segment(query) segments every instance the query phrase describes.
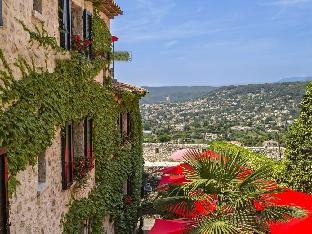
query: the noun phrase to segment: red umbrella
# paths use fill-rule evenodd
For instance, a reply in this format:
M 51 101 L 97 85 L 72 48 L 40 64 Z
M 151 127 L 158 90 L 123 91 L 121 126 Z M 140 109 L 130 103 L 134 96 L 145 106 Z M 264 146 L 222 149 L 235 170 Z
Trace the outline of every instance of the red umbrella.
M 161 172 L 164 174 L 173 175 L 183 175 L 186 169 L 187 170 L 191 170 L 192 168 L 191 166 L 185 163 L 181 164 L 178 164 L 180 165 L 176 166 L 165 168 L 160 171 Z
M 299 234 L 312 233 L 312 195 L 307 194 L 291 190 L 287 190 L 284 192 L 272 195 L 277 198 L 270 201 L 277 205 L 283 205 L 296 206 L 303 209 L 307 211 L 307 216 L 300 218 L 294 218 L 287 222 L 282 223 L 282 222 L 270 224 L 270 230 L 272 234 Z
M 186 233 L 186 232 L 192 224 L 192 222 L 191 221 L 183 220 L 164 220 L 156 219 L 155 223 L 149 234 L 182 234 Z
M 184 183 L 187 182 L 187 181 L 184 175 L 172 175 L 168 176 L 162 176 L 161 180 L 160 181 L 159 186 L 161 186 L 169 184 L 179 185 Z

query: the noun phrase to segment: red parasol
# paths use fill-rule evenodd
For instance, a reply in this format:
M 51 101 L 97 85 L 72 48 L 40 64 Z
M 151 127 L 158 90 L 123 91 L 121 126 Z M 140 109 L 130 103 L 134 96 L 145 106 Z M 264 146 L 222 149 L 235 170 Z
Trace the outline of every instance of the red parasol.
M 192 222 L 191 221 L 183 220 L 164 220 L 156 219 L 155 223 L 149 234 L 184 234 L 189 228 L 192 224 Z

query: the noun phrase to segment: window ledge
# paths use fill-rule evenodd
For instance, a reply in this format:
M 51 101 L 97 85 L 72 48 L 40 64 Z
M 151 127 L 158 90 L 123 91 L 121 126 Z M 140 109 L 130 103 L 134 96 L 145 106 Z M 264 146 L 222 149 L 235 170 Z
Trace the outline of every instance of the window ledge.
M 42 22 L 46 21 L 45 20 L 42 14 L 42 13 L 39 12 L 35 10 L 32 11 L 32 16 Z
M 37 192 L 38 197 L 40 194 L 41 194 L 47 189 L 48 185 L 45 181 L 44 183 L 38 183 Z

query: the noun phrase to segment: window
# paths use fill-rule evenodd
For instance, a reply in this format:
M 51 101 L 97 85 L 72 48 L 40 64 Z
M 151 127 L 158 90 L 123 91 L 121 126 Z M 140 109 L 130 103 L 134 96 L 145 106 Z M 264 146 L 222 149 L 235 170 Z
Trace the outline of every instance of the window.
M 118 120 L 120 132 L 120 134 L 122 138 L 123 142 L 128 141 L 130 139 L 131 129 L 131 118 L 129 113 L 121 113 Z
M 85 156 L 88 160 L 92 160 L 93 156 L 93 123 L 93 119 L 91 118 L 86 118 L 84 124 L 84 139 L 85 145 L 84 143 L 85 152 Z
M 0 26 L 3 26 L 3 22 L 2 13 L 2 0 L 0 0 Z
M 131 196 L 133 192 L 132 179 L 132 177 L 128 177 L 127 182 L 127 195 Z
M 33 0 L 33 10 L 38 11 L 36 12 L 42 13 L 42 0 Z
M 159 152 L 159 148 L 155 148 L 155 153 L 158 154 Z
M 1 234 L 5 234 L 9 232 L 8 227 L 8 200 L 8 191 L 7 187 L 8 179 L 8 166 L 6 154 L 6 149 L 2 148 L 0 148 L 0 232 Z
M 91 234 L 92 232 L 91 226 L 91 222 L 90 219 L 88 219 L 84 221 L 81 226 L 80 230 L 80 234 Z
M 71 29 L 71 0 L 59 0 L 59 6 L 60 12 L 59 10 L 60 29 L 60 44 L 62 48 L 67 49 L 69 50 L 71 47 L 71 34 L 72 36 Z
M 73 182 L 74 160 L 74 152 L 73 131 L 73 126 L 71 122 L 68 122 L 66 125 L 62 135 L 62 186 L 64 190 L 65 190 L 69 188 Z
M 83 15 L 83 34 L 84 40 L 92 40 L 92 14 L 86 10 L 84 10 Z M 86 55 L 90 60 L 91 58 L 91 45 L 89 45 L 87 49 Z
M 47 153 L 43 152 L 39 155 L 38 160 L 38 191 L 41 191 L 45 185 L 46 183 L 46 154 Z

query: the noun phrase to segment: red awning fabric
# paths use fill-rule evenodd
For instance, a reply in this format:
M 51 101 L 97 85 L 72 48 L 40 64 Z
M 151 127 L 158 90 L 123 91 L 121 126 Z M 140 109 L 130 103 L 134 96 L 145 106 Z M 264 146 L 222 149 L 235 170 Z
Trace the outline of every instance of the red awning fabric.
M 275 223 L 270 225 L 270 230 L 272 234 L 299 234 L 312 233 L 312 195 L 304 193 L 291 190 L 287 190 L 284 192 L 272 195 L 277 199 L 271 200 L 271 202 L 277 205 L 285 205 L 296 206 L 303 209 L 307 211 L 307 216 L 303 218 L 295 218 L 285 223 Z
M 186 169 L 187 170 L 191 170 L 192 168 L 191 166 L 185 163 L 181 163 L 183 164 L 179 164 L 179 165 L 166 168 L 163 169 L 159 172 L 161 172 L 165 175 L 183 175 Z
M 169 176 L 162 176 L 162 177 L 159 183 L 159 186 L 161 186 L 169 184 L 179 185 L 184 183 L 188 181 L 186 180 L 185 176 L 181 175 L 171 175 Z
M 183 220 L 164 220 L 156 219 L 155 223 L 149 234 L 184 234 L 188 229 L 192 223 L 191 221 Z

